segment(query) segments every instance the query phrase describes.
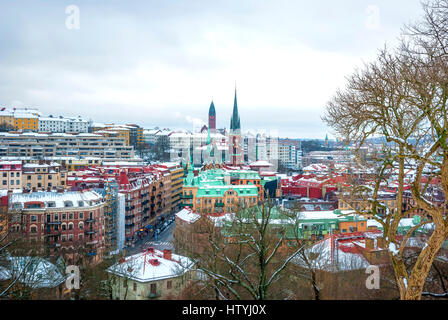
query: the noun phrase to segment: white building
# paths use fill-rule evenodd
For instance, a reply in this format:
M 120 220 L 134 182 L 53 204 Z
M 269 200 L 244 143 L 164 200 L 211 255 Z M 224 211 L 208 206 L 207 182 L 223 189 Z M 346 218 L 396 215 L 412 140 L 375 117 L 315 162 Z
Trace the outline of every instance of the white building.
M 89 128 L 89 121 L 83 119 L 79 117 L 66 117 L 58 116 L 60 117 L 55 117 L 50 116 L 50 117 L 39 117 L 38 129 L 39 131 L 60 133 L 71 132 L 87 133 Z
M 297 170 L 301 169 L 302 165 L 302 151 L 300 148 L 293 144 L 286 144 L 280 143 L 278 147 L 278 150 L 279 160 L 282 165 L 289 169 Z
M 170 161 L 175 162 L 181 162 L 186 163 L 190 154 L 193 159 L 193 163 L 198 165 L 202 164 L 207 158 L 208 149 L 214 153 L 212 159 L 218 162 L 222 161 L 227 162 L 228 142 L 228 137 L 219 133 L 210 133 L 210 148 L 208 148 L 208 133 L 175 132 L 169 136 L 170 150 Z

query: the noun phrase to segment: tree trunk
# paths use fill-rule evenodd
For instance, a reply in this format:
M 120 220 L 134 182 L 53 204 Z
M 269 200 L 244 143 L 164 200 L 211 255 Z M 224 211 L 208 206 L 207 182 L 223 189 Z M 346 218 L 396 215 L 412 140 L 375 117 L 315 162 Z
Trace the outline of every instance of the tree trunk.
M 423 250 L 419 256 L 415 265 L 412 271 L 411 276 L 409 280 L 409 286 L 405 293 L 404 300 L 420 300 L 422 291 L 433 262 L 436 255 L 439 251 L 443 243 L 447 236 L 447 232 L 446 227 L 442 226 L 437 226 L 427 243 L 427 246 Z

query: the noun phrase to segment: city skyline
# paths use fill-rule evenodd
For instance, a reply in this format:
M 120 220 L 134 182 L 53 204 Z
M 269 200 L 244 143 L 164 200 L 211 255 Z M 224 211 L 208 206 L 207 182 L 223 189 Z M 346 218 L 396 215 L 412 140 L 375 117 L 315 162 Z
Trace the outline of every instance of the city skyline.
M 318 4 L 263 1 L 238 3 L 230 1 L 216 1 L 212 3 L 200 1 L 168 3 L 150 2 L 136 2 L 124 5 L 113 0 L 106 4 L 77 1 L 75 5 L 79 10 L 79 29 L 68 29 L 66 23 L 71 14 L 65 9 L 73 3 L 66 1 L 28 2 L 1 4 L 0 40 L 7 44 L 0 54 L 1 58 L 0 103 L 7 107 L 36 106 L 46 115 L 80 116 L 98 122 L 118 122 L 137 123 L 144 127 L 163 127 L 191 129 L 193 121 L 207 123 L 207 111 L 211 101 L 215 103 L 218 128 L 229 127 L 235 81 L 238 88 L 242 130 L 277 129 L 280 137 L 323 139 L 326 133 L 333 137 L 331 132 L 320 119 L 326 103 L 337 88 L 343 85 L 345 77 L 352 68 L 372 59 L 385 42 L 391 46 L 399 35 L 401 26 L 421 16 L 420 1 L 398 1 L 391 4 L 381 0 L 373 3 L 348 1 L 343 6 L 331 3 Z

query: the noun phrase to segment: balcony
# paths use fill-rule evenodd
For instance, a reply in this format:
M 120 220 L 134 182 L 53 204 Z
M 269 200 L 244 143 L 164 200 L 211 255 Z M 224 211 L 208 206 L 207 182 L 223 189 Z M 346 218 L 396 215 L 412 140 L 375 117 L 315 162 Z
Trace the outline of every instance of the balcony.
M 215 202 L 215 207 L 223 207 L 226 205 L 222 202 L 217 202 L 216 204 Z
M 45 223 L 45 224 L 52 225 L 60 225 L 61 223 L 61 221 L 48 221 L 46 222 Z
M 61 231 L 49 230 L 51 231 L 47 231 L 46 233 L 46 236 L 52 237 L 56 237 L 61 236 Z
M 89 230 L 85 231 L 86 236 L 87 235 L 91 235 L 97 233 L 97 231 L 92 230 Z
M 98 243 L 98 240 L 93 241 L 87 242 L 86 241 L 86 245 L 94 245 Z
M 94 218 L 88 218 L 90 219 L 86 219 L 85 222 L 88 223 L 92 223 L 96 222 L 96 219 Z
M 193 195 L 181 195 L 181 199 L 193 199 Z

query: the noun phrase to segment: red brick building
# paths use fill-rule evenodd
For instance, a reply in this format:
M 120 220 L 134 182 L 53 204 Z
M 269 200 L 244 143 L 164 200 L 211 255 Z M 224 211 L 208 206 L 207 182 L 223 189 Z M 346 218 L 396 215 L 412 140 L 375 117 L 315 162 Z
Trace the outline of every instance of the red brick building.
M 93 191 L 73 191 L 71 192 L 46 192 L 14 193 L 9 195 L 8 229 L 13 236 L 18 236 L 33 241 L 43 241 L 50 250 L 50 254 L 58 255 L 75 251 L 79 252 L 82 247 L 84 253 L 94 261 L 101 261 L 105 245 L 104 212 L 104 203 L 101 195 Z

